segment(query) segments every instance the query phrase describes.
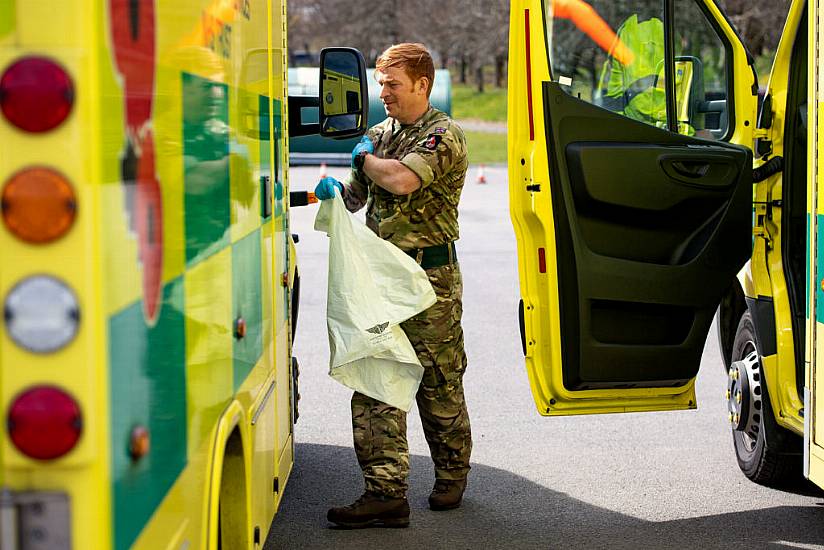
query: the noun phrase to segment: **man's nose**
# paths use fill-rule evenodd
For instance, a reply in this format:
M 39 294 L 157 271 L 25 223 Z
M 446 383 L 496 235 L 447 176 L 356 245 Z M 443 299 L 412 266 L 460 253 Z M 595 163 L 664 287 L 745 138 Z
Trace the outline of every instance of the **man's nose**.
M 389 96 L 389 92 L 388 87 L 384 86 L 382 86 L 381 89 L 380 96 L 379 94 L 380 99 L 384 99 Z

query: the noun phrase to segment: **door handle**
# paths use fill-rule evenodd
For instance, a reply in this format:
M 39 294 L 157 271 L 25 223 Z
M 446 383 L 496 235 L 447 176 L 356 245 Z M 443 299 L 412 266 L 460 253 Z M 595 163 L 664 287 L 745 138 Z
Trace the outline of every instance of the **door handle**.
M 716 154 L 703 154 L 699 155 L 664 155 L 659 159 L 661 170 L 675 183 L 679 183 L 691 186 L 717 190 L 724 189 L 736 183 L 739 169 L 733 159 Z
M 710 164 L 708 162 L 698 161 L 673 161 L 671 165 L 674 171 L 683 176 L 690 178 L 700 178 L 705 176 L 708 172 L 710 168 Z
M 261 216 L 264 218 L 268 218 L 272 213 L 272 209 L 271 205 L 272 199 L 272 183 L 270 175 L 261 175 L 260 179 L 261 187 Z

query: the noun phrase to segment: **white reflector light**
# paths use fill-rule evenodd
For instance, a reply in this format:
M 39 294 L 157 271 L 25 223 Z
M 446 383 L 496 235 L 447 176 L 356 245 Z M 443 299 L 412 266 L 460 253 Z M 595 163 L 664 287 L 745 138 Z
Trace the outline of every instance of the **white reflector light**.
M 74 337 L 78 329 L 80 313 L 76 297 L 69 287 L 55 278 L 44 276 L 35 276 L 23 280 L 10 291 L 5 301 L 4 314 L 6 326 L 10 336 L 18 345 L 30 351 L 38 353 L 48 353 L 58 350 L 69 343 Z

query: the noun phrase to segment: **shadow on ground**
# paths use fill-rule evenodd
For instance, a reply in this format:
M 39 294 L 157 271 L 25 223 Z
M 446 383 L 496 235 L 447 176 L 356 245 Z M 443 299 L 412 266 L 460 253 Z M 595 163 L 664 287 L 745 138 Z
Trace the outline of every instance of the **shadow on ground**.
M 651 522 L 591 505 L 504 470 L 481 465 L 473 465 L 469 487 L 462 508 L 447 512 L 428 511 L 426 501 L 433 479 L 430 457 L 416 455 L 411 457 L 410 500 L 413 524 L 407 529 L 372 529 L 351 531 L 331 529 L 325 518 L 328 506 L 347 503 L 359 496 L 362 484 L 352 448 L 299 443 L 296 448 L 296 466 L 267 540 L 266 550 L 308 548 L 358 549 L 387 548 L 467 549 L 578 548 L 678 548 L 823 548 L 824 536 L 824 506 L 777 507 L 703 517 L 698 509 L 693 518 L 660 522 Z

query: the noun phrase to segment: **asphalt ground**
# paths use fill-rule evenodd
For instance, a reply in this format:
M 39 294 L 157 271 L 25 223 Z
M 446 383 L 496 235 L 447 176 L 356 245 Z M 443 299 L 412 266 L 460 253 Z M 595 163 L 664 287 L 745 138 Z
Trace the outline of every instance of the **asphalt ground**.
M 713 329 L 708 339 L 697 384 L 699 410 L 679 412 L 540 418 L 532 400 L 519 340 L 517 309 L 519 297 L 515 239 L 509 218 L 506 167 L 486 167 L 487 185 L 476 184 L 477 167 L 471 167 L 460 205 L 461 239 L 456 243 L 465 285 L 463 322 L 469 363 L 465 384 L 474 442 L 469 484 L 462 508 L 446 512 L 429 511 L 426 500 L 435 478 L 416 409 L 409 416 L 411 526 L 406 529 L 339 530 L 328 525 L 325 512 L 330 506 L 350 503 L 364 490 L 352 445 L 349 402 L 351 392 L 327 376 L 329 353 L 325 322 L 327 262 L 327 236 L 312 229 L 317 205 L 292 209 L 292 230 L 299 235 L 298 253 L 302 278 L 301 300 L 295 350 L 300 362 L 300 418 L 296 426 L 296 463 L 266 543 L 266 549 L 330 548 L 339 549 L 390 548 L 474 549 L 567 548 L 824 548 L 824 493 L 801 483 L 790 492 L 769 489 L 751 483 L 739 472 L 726 422 L 725 377 Z M 314 189 L 319 168 L 302 167 L 290 171 L 292 189 Z M 329 175 L 345 178 L 346 169 L 329 168 Z

